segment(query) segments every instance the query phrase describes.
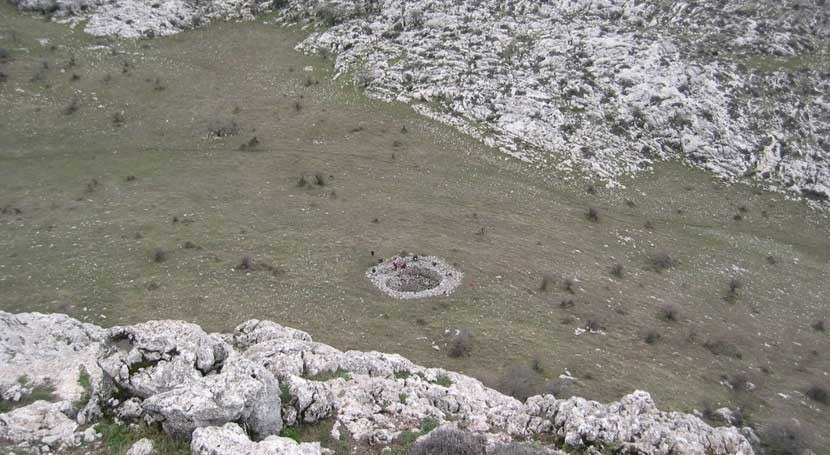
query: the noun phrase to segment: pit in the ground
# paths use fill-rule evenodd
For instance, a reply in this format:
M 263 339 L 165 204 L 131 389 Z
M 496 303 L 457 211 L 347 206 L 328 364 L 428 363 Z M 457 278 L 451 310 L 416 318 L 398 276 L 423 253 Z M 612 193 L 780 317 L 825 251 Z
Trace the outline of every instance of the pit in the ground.
M 420 292 L 435 288 L 439 286 L 442 280 L 441 276 L 435 271 L 427 268 L 416 266 L 412 266 L 398 273 L 398 276 L 388 279 L 386 284 L 388 288 L 401 292 Z

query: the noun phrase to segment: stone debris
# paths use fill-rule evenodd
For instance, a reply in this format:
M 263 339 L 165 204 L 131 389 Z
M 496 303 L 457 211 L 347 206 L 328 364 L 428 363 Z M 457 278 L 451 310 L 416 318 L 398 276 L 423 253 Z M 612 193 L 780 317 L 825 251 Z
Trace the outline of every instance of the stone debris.
M 609 405 L 579 398 L 559 399 L 552 395 L 535 395 L 522 402 L 487 387 L 476 379 L 446 370 L 418 366 L 399 355 L 376 352 L 344 351 L 313 341 L 308 334 L 267 321 L 250 320 L 238 326 L 232 334 L 207 334 L 197 326 L 179 321 L 154 321 L 104 330 L 58 315 L 0 313 L 0 326 L 8 328 L 0 339 L 0 352 L 13 359 L 17 348 L 30 355 L 31 364 L 20 364 L 15 374 L 28 374 L 61 346 L 97 349 L 101 380 L 93 382 L 95 401 L 128 423 L 141 421 L 158 422 L 171 434 L 191 438 L 191 454 L 328 454 L 318 443 L 302 444 L 277 436 L 283 426 L 331 423 L 331 433 L 382 448 L 428 419 L 443 427 L 461 428 L 482 438 L 488 448 L 543 434 L 563 442 L 562 449 L 592 452 L 611 445 L 621 445 L 634 454 L 753 454 L 750 442 L 756 440 L 750 428 L 712 427 L 693 415 L 658 410 L 648 393 L 639 390 Z M 75 410 L 71 401 L 52 403 L 40 401 L 0 415 L 0 439 L 24 448 L 43 447 L 55 451 L 97 438 L 93 430 L 79 431 L 78 423 L 68 417 Z M 43 359 L 17 342 L 22 335 L 39 335 Z M 87 360 L 82 356 L 67 357 L 65 368 L 77 368 Z M 95 341 L 75 336 L 79 327 L 98 335 Z M 2 372 L 0 381 L 10 382 L 9 371 Z M 28 321 L 25 325 L 11 322 Z
M 142 438 L 131 446 L 126 455 L 156 455 L 157 453 L 155 449 L 155 446 L 152 440 L 146 438 Z
M 200 428 L 193 432 L 191 444 L 191 455 L 237 455 L 241 454 L 252 455 L 322 455 L 330 452 L 321 448 L 319 442 L 311 443 L 298 443 L 292 439 L 276 436 L 270 436 L 259 442 L 252 442 L 241 428 L 236 423 L 228 423 L 221 427 L 208 427 Z

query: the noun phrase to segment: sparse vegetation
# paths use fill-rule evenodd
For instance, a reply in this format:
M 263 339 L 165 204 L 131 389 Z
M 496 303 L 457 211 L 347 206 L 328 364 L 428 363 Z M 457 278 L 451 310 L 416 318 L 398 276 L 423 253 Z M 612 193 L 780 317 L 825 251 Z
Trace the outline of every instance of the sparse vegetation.
M 294 427 L 289 427 L 287 426 L 282 429 L 280 433 L 280 437 L 288 438 L 293 440 L 297 442 L 301 442 L 300 435 L 299 431 Z
M 747 391 L 749 387 L 750 382 L 748 376 L 744 373 L 740 372 L 732 375 L 726 378 L 726 380 L 730 387 L 736 392 Z
M 676 266 L 676 260 L 674 259 L 666 253 L 660 252 L 661 253 L 656 253 L 650 256 L 647 261 L 647 265 L 648 269 L 653 271 L 657 273 L 661 273 L 670 269 Z
M 412 446 L 409 451 L 409 455 L 437 455 L 441 454 L 448 455 L 483 455 L 485 448 L 485 441 L 483 437 L 479 435 L 449 428 L 442 428 L 431 432 L 426 436 L 418 439 Z
M 823 320 L 818 320 L 811 324 L 811 328 L 816 331 L 819 332 L 825 332 L 825 321 Z
M 351 381 L 351 372 L 338 368 L 337 370 L 331 371 L 326 371 L 320 372 L 315 375 L 308 376 L 304 376 L 304 378 L 310 380 L 323 382 L 339 378 L 347 381 Z
M 156 263 L 160 263 L 165 261 L 167 258 L 167 253 L 161 248 L 159 247 L 154 249 L 151 255 L 152 261 Z
M 160 455 L 186 455 L 190 453 L 188 441 L 174 438 L 165 433 L 158 425 L 149 425 L 145 423 L 141 423 L 133 427 L 129 427 L 125 424 L 116 422 L 108 417 L 97 423 L 94 427 L 97 432 L 103 434 L 102 441 L 111 455 L 124 455 L 134 443 L 143 438 L 151 439 L 154 443 L 156 452 Z
M 75 113 L 79 110 L 80 106 L 80 103 L 78 98 L 72 98 L 72 99 L 68 105 L 62 111 L 64 115 L 71 115 Z
M 125 125 L 126 121 L 125 115 L 123 111 L 118 111 L 120 112 L 115 112 L 112 117 L 112 121 L 113 125 L 117 127 L 121 127 Z
M 732 343 L 722 339 L 711 339 L 703 342 L 703 347 L 710 351 L 713 355 L 720 356 L 726 356 L 738 359 L 742 359 L 742 354 L 737 347 L 737 346 Z
M 54 402 L 59 398 L 55 395 L 55 387 L 49 382 L 34 385 L 26 375 L 18 377 L 17 382 L 21 385 L 30 389 L 30 393 L 21 397 L 19 401 L 13 401 L 0 399 L 0 413 L 4 413 L 33 403 L 37 401 L 45 401 Z
M 500 382 L 499 387 L 500 391 L 517 399 L 523 401 L 536 393 L 536 388 L 535 373 L 528 365 L 518 364 L 510 367 L 505 373 Z
M 674 304 L 669 303 L 661 306 L 658 315 L 659 319 L 668 322 L 677 322 L 679 319 L 680 311 L 678 306 Z
M 433 383 L 445 387 L 450 387 L 453 383 L 453 382 L 449 377 L 449 376 L 445 374 L 440 374 Z
M 472 333 L 467 329 L 460 329 L 452 338 L 448 344 L 448 348 L 447 353 L 449 357 L 456 358 L 469 356 L 472 349 Z
M 804 451 L 810 446 L 810 439 L 800 426 L 790 420 L 784 420 L 767 424 L 762 430 L 759 435 L 766 453 L 777 455 L 803 455 Z
M 256 149 L 259 145 L 260 143 L 257 137 L 255 136 L 248 141 L 247 142 L 242 144 L 239 148 L 240 151 L 248 151 Z
M 541 292 L 548 292 L 550 288 L 555 281 L 552 276 L 548 275 L 544 275 L 542 278 L 541 285 L 540 283 L 539 290 Z
M 600 221 L 599 220 L 599 215 L 598 211 L 594 208 L 589 208 L 585 215 L 588 220 L 595 223 Z
M 615 277 L 618 278 L 623 278 L 624 270 L 624 268 L 622 264 L 616 263 L 610 267 L 610 274 Z
M 737 300 L 738 296 L 738 292 L 743 286 L 742 282 L 736 278 L 732 278 L 729 282 L 727 292 L 724 298 L 726 301 L 731 303 Z
M 234 136 L 240 133 L 240 128 L 235 120 L 225 119 L 221 120 L 215 120 L 208 126 L 208 132 L 210 137 L 219 138 Z
M 643 341 L 647 344 L 655 344 L 661 339 L 661 335 L 656 330 L 652 329 L 647 329 L 643 334 Z
M 569 293 L 574 294 L 575 292 L 574 288 L 575 282 L 571 279 L 567 278 L 562 281 L 562 290 Z
M 81 366 L 79 369 L 78 385 L 82 387 L 83 391 L 81 396 L 78 400 L 73 403 L 73 407 L 79 410 L 86 406 L 89 401 L 91 397 L 92 391 L 91 379 L 85 367 Z
M 828 405 L 830 401 L 828 397 L 828 388 L 818 385 L 811 385 L 805 393 L 807 397 L 816 402 L 824 405 Z

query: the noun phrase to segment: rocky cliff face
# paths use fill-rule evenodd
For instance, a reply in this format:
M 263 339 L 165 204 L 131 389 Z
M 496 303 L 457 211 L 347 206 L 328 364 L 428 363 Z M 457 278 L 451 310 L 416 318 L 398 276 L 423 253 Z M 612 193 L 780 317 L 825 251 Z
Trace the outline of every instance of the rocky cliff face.
M 331 424 L 330 440 L 348 439 L 378 449 L 391 445 L 429 419 L 445 430 L 457 428 L 480 439 L 483 451 L 532 437 L 555 442 L 561 451 L 594 450 L 615 447 L 626 453 L 659 454 L 752 454 L 753 431 L 731 427 L 714 428 L 692 415 L 658 410 L 647 392 L 637 391 L 609 405 L 579 398 L 559 399 L 551 395 L 533 396 L 522 402 L 486 387 L 473 378 L 440 369 L 421 367 L 398 355 L 375 352 L 342 351 L 312 340 L 309 334 L 268 321 L 251 320 L 240 325 L 232 334 L 208 334 L 195 325 L 179 321 L 154 321 L 106 330 L 59 315 L 0 313 L 0 393 L 7 402 L 19 401 L 31 392 L 19 386 L 55 385 L 55 402 L 40 401 L 0 414 L 0 441 L 23 452 L 48 453 L 95 440 L 96 432 L 87 426 L 103 416 L 129 422 L 157 423 L 168 433 L 190 439 L 192 454 L 310 454 L 329 453 L 319 442 L 300 444 L 277 435 L 285 426 Z M 88 391 L 77 384 L 81 369 L 89 373 Z
M 314 22 L 321 27 L 298 46 L 302 51 L 335 54 L 338 73 L 349 75 L 373 97 L 411 103 L 419 112 L 455 126 L 530 164 L 598 176 L 614 186 L 620 176 L 649 169 L 656 159 L 681 159 L 731 180 L 750 179 L 771 187 L 825 202 L 830 196 L 830 57 L 827 52 L 830 35 L 830 4 L 822 0 L 775 1 L 769 0 L 675 0 L 659 2 L 636 0 L 467 0 L 451 2 L 440 0 L 274 0 L 134 1 L 104 2 L 97 0 L 11 0 L 22 8 L 49 11 L 56 15 L 89 14 L 87 33 L 133 37 L 171 34 L 216 19 L 245 19 L 273 8 L 282 23 Z

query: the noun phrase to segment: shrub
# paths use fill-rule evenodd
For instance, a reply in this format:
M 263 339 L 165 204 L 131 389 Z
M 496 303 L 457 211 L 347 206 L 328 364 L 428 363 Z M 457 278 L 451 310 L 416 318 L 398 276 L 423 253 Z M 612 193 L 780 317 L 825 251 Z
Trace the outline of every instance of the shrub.
M 563 290 L 572 294 L 574 293 L 574 284 L 573 280 L 569 279 L 565 279 L 562 283 L 562 288 Z
M 619 278 L 623 278 L 624 266 L 618 263 L 614 263 L 610 268 L 610 274 L 615 277 Z
M 167 258 L 167 254 L 166 253 L 163 249 L 159 247 L 160 248 L 155 248 L 152 253 L 152 258 L 153 262 L 158 263 L 164 262 Z
M 257 137 L 253 136 L 248 142 L 242 144 L 239 148 L 240 151 L 252 150 L 256 148 L 260 143 Z
M 649 269 L 657 273 L 661 273 L 672 268 L 676 266 L 676 260 L 671 257 L 666 253 L 660 252 L 661 253 L 656 253 L 649 257 L 647 264 Z
M 253 270 L 254 266 L 253 260 L 251 256 L 247 255 L 246 255 L 242 257 L 240 263 L 236 266 L 236 270 L 249 271 Z
M 647 220 L 644 224 L 644 228 L 648 230 L 654 230 L 655 228 L 654 224 L 650 221 Z
M 543 393 L 550 394 L 554 395 L 557 399 L 566 399 L 572 396 L 570 389 L 572 382 L 571 380 L 558 378 L 548 382 L 544 385 L 543 389 Z
M 344 16 L 343 12 L 338 9 L 335 5 L 327 3 L 326 4 L 320 5 L 315 12 L 315 16 L 324 24 L 329 27 L 335 26 L 343 20 Z
M 456 358 L 467 356 L 469 355 L 472 348 L 472 336 L 470 331 L 466 329 L 462 329 L 457 334 L 453 336 L 449 344 L 447 353 L 449 357 Z
M 296 100 L 293 105 L 296 112 L 300 112 L 302 108 L 302 105 L 300 101 L 298 100 Z
M 550 286 L 556 281 L 549 275 L 544 275 L 542 278 L 541 285 L 540 283 L 539 290 L 541 292 L 547 292 L 550 288 Z
M 825 387 L 817 385 L 813 385 L 806 391 L 805 395 L 812 400 L 822 404 L 827 405 L 830 400 L 828 398 L 828 391 Z
M 736 391 L 743 391 L 748 390 L 749 386 L 749 379 L 747 375 L 743 373 L 737 373 L 727 378 L 727 382 L 732 389 Z
M 768 255 L 766 258 L 767 263 L 771 265 L 773 265 L 777 264 L 777 259 L 772 255 Z
M 585 215 L 588 220 L 595 223 L 599 221 L 599 217 L 598 212 L 597 210 L 593 208 L 589 208 Z
M 679 309 L 676 305 L 672 304 L 664 304 L 660 309 L 658 315 L 659 319 L 669 322 L 675 322 L 679 320 L 680 313 Z
M 535 373 L 526 365 L 512 365 L 506 372 L 502 378 L 500 384 L 500 388 L 502 392 L 515 398 L 521 401 L 525 401 L 529 397 L 534 395 L 534 377 Z
M 821 332 L 825 332 L 825 324 L 824 320 L 819 320 L 811 324 L 811 328 L 816 331 Z
M 198 246 L 194 243 L 190 241 L 186 241 L 183 245 L 183 248 L 188 249 L 198 249 Z
M 63 110 L 63 114 L 66 115 L 71 115 L 78 111 L 80 107 L 80 104 L 78 98 L 73 98 L 70 102 Z
M 5 73 L 1 71 L 0 72 L 0 83 L 5 83 L 8 79 L 8 75 Z
M 714 340 L 708 340 L 703 343 L 703 347 L 710 351 L 714 355 L 718 356 L 723 355 L 738 359 L 742 359 L 742 354 L 734 344 L 722 339 L 716 339 Z
M 741 281 L 736 278 L 732 278 L 729 283 L 726 295 L 724 298 L 729 302 L 734 302 L 738 297 L 738 293 L 739 289 L 741 289 L 743 285 Z
M 409 450 L 409 455 L 484 455 L 486 442 L 482 436 L 476 434 L 448 428 L 441 428 L 429 433 L 428 435 L 418 438 Z
M 213 120 L 208 127 L 209 136 L 219 138 L 234 136 L 240 132 L 240 126 L 233 120 Z
M 530 364 L 533 371 L 540 374 L 543 373 L 544 369 L 542 365 L 542 357 L 540 354 L 536 353 L 532 356 Z
M 803 432 L 801 428 L 791 421 L 782 421 L 767 424 L 760 433 L 762 445 L 766 453 L 777 455 L 801 455 L 809 446 L 809 440 L 807 434 Z
M 326 181 L 325 177 L 322 173 L 318 172 L 314 174 L 314 184 L 320 187 L 322 187 L 326 185 Z
M 661 339 L 661 335 L 655 329 L 650 329 L 643 333 L 643 341 L 648 344 L 654 344 Z
M 433 383 L 440 385 L 444 387 L 450 387 L 453 383 L 453 382 L 449 377 L 449 376 L 445 374 L 440 374 Z
M 112 122 L 114 126 L 119 127 L 124 126 L 126 121 L 125 116 L 123 111 L 121 111 L 113 114 L 112 118 Z
M 567 309 L 572 308 L 575 306 L 574 301 L 571 299 L 565 299 L 560 302 L 559 307 L 563 309 Z
M 9 51 L 5 48 L 0 48 L 0 62 L 7 62 L 11 60 L 11 55 Z

